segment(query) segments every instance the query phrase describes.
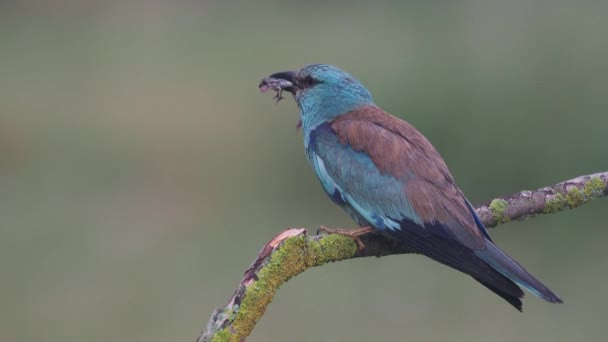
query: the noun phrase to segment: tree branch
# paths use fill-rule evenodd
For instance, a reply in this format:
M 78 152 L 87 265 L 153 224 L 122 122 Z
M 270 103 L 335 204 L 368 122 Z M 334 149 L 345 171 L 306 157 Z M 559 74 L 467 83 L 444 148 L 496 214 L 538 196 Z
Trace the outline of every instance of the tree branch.
M 339 235 L 323 235 L 307 236 L 307 229 L 289 229 L 280 233 L 265 245 L 245 274 L 227 305 L 223 308 L 214 310 L 211 318 L 196 342 L 227 341 L 244 341 L 264 313 L 279 287 L 286 281 L 309 268 L 322 265 L 326 263 L 362 257 L 412 253 L 395 241 L 374 233 L 360 237 L 366 246 L 361 252 L 352 238 Z M 539 214 L 548 214 L 575 208 L 591 200 L 608 195 L 608 172 L 579 177 L 533 191 L 525 191 L 494 199 L 475 208 L 484 226 L 493 227 L 514 220 L 524 220 Z

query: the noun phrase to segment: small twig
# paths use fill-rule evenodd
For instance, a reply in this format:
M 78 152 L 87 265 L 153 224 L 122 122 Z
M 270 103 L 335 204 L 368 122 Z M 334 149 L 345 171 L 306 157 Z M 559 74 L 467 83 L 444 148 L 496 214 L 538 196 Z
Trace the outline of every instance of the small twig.
M 339 235 L 323 235 L 307 236 L 306 229 L 289 229 L 280 233 L 264 246 L 251 266 L 247 269 L 243 278 L 225 307 L 214 311 L 206 327 L 198 338 L 196 342 L 225 341 L 244 341 L 264 313 L 279 287 L 289 279 L 311 267 L 319 266 L 326 263 L 361 257 L 411 253 L 412 251 L 378 234 L 367 234 L 360 237 L 366 248 L 360 251 L 353 239 Z M 608 171 L 591 175 L 578 177 L 555 185 L 532 191 L 524 191 L 492 200 L 477 207 L 476 211 L 484 224 L 489 228 L 515 220 L 523 220 L 539 214 L 546 214 L 575 208 L 591 200 L 608 195 Z

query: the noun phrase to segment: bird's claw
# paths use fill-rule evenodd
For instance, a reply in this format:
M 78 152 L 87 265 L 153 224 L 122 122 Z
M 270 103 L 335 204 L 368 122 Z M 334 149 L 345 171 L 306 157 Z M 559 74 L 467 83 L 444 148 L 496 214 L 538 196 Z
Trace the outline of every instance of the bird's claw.
M 375 228 L 369 227 L 364 227 L 356 229 L 340 229 L 342 228 L 331 229 L 321 225 L 317 230 L 317 234 L 318 236 L 321 232 L 329 235 L 334 234 L 350 237 L 354 240 L 358 247 L 359 251 L 363 251 L 365 249 L 365 245 L 361 239 L 360 236 L 373 232 Z

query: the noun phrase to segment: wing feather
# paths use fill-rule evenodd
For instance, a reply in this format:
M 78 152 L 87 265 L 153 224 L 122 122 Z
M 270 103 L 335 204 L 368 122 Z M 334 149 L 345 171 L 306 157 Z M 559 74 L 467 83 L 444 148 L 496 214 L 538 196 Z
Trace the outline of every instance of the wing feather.
M 485 245 L 483 226 L 478 227 L 476 219 L 461 191 L 457 187 L 444 161 L 428 140 L 411 125 L 373 106 L 365 106 L 318 127 L 313 132 L 308 154 L 325 190 L 334 200 L 342 200 L 344 205 L 352 207 L 364 220 L 380 229 L 401 229 L 401 221 L 406 220 L 420 227 L 433 226 L 436 233 L 452 239 L 473 250 L 483 249 Z

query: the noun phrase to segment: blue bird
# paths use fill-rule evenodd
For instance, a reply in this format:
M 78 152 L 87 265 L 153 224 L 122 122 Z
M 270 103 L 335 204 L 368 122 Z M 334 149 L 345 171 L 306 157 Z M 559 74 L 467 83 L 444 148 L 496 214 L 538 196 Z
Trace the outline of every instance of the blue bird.
M 374 104 L 371 94 L 361 83 L 344 71 L 332 65 L 317 64 L 305 66 L 298 71 L 279 72 L 263 79 L 259 86 L 262 91 L 270 89 L 277 91 L 276 100 L 281 100 L 283 91 L 291 92 L 298 105 L 306 155 L 327 195 L 347 212 L 363 228 L 337 232 L 354 237 L 372 230 L 378 230 L 419 253 L 469 275 L 521 311 L 523 293 L 520 286 L 548 302 L 559 303 L 563 301 L 513 259 L 495 245 L 470 203 L 456 184 L 444 160 L 430 142 L 410 124 L 387 113 Z

